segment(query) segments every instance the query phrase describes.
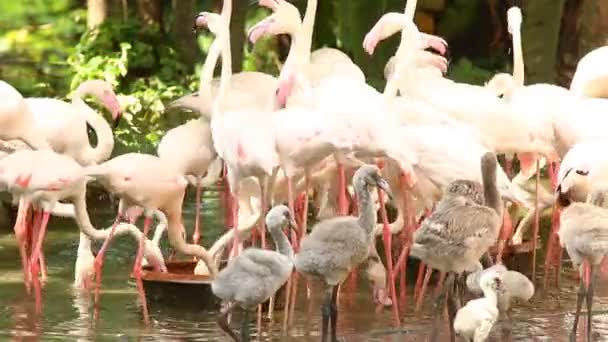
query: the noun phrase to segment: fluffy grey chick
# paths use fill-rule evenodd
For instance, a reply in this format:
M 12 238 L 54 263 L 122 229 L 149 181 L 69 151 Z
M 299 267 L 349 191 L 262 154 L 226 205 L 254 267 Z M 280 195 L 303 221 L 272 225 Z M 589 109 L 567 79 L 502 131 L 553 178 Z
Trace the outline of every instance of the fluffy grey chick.
M 411 255 L 419 259 L 430 267 L 448 273 L 441 292 L 436 300 L 433 325 L 430 340 L 436 342 L 440 314 L 443 310 L 446 295 L 450 299 L 448 309 L 450 325 L 456 311 L 456 303 L 453 294 L 456 275 L 467 271 L 472 272 L 481 268 L 479 260 L 497 240 L 502 220 L 502 204 L 496 183 L 496 171 L 497 165 L 496 156 L 490 152 L 483 155 L 481 159 L 481 170 L 483 184 L 468 180 L 458 180 L 451 183 L 446 187 L 443 197 L 431 215 L 423 221 L 420 227 L 414 234 L 414 242 L 412 246 Z M 453 330 L 450 338 L 454 339 Z
M 236 341 L 240 341 L 229 326 L 227 320 L 227 315 L 238 306 L 245 310 L 241 330 L 241 341 L 249 341 L 248 326 L 248 314 L 250 310 L 267 300 L 286 283 L 293 270 L 293 250 L 281 228 L 288 224 L 294 229 L 296 225 L 292 215 L 287 207 L 282 204 L 271 209 L 266 216 L 266 224 L 279 252 L 255 248 L 248 248 L 232 260 L 225 268 L 221 270 L 211 284 L 212 291 L 217 297 L 230 304 L 221 310 L 217 321 L 220 328 Z
M 571 335 L 572 340 L 576 340 L 576 331 L 584 297 L 587 305 L 587 340 L 591 340 L 592 303 L 598 267 L 604 256 L 608 255 L 608 212 L 606 208 L 608 204 L 608 184 L 600 184 L 594 186 L 585 203 L 576 202 L 572 203 L 561 212 L 559 236 L 561 246 L 565 247 L 574 266 L 579 268 L 581 280 L 577 298 L 577 307 Z
M 524 275 L 520 272 L 509 270 L 502 264 L 498 264 L 483 270 L 475 272 L 467 276 L 466 283 L 468 290 L 475 295 L 479 295 L 484 294 L 480 285 L 480 278 L 485 274 L 489 272 L 495 272 L 499 274 L 503 285 L 498 292 L 498 307 L 501 312 L 507 312 L 514 300 L 526 302 L 534 295 L 535 289 L 534 284 Z
M 302 240 L 301 249 L 295 257 L 295 266 L 298 272 L 321 278 L 327 285 L 324 302 L 322 308 L 322 341 L 326 341 L 328 336 L 328 325 L 331 318 L 331 340 L 336 342 L 337 309 L 336 305 L 338 285 L 346 278 L 350 271 L 367 259 L 370 250 L 370 246 L 374 240 L 374 230 L 377 220 L 376 210 L 372 199 L 371 192 L 377 186 L 392 196 L 388 183 L 381 177 L 379 169 L 372 165 L 364 165 L 355 172 L 353 179 L 353 186 L 357 197 L 359 212 L 359 217 L 348 216 L 336 217 L 318 222 L 312 229 L 312 233 L 308 235 Z

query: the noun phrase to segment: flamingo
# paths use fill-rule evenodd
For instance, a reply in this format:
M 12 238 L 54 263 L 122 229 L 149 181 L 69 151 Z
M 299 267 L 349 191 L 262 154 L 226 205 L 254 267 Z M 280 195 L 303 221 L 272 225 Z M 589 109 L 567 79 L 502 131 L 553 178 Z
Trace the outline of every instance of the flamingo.
M 216 40 L 221 47 L 222 69 L 219 89 L 211 120 L 211 130 L 215 149 L 226 165 L 228 182 L 233 196 L 238 199 L 242 180 L 249 177 L 256 178 L 261 190 L 261 198 L 265 204 L 271 179 L 276 172 L 278 165 L 278 157 L 275 151 L 275 138 L 269 120 L 272 113 L 254 108 L 242 108 L 238 110 L 222 110 L 221 104 L 230 99 L 226 97 L 226 92 L 230 85 L 231 65 L 231 56 L 228 25 L 230 20 L 232 3 L 228 0 L 224 4 L 221 15 L 221 23 Z M 201 12 L 197 17 L 196 26 L 200 27 L 208 25 L 209 12 Z M 235 241 L 234 252 L 238 252 L 242 247 L 242 243 Z M 235 227 L 239 226 L 236 207 L 233 215 L 235 219 Z
M 0 131 L 0 139 L 7 140 L 12 140 L 16 139 L 21 140 L 34 149 L 49 149 L 50 147 L 47 141 L 36 132 L 34 123 L 35 121 L 34 115 L 27 102 L 17 90 L 9 84 L 0 80 L 0 127 L 3 127 Z
M 80 231 L 90 238 L 98 240 L 104 239 L 107 233 L 94 228 L 90 222 L 86 208 L 85 188 L 86 182 L 82 167 L 70 157 L 47 150 L 34 151 L 28 150 L 22 150 L 14 153 L 0 160 L 0 182 L 19 199 L 18 217 L 15 226 L 15 231 L 19 246 L 27 287 L 32 279 L 36 280 L 39 269 L 39 259 L 49 217 L 52 213 L 57 215 L 74 217 L 79 227 Z M 27 228 L 24 216 L 31 204 L 41 209 L 38 231 L 38 236 L 34 236 L 35 243 L 29 261 L 25 253 L 24 235 Z M 58 201 L 65 200 L 72 202 L 73 206 L 68 206 Z M 164 264 L 155 261 L 156 266 L 162 269 Z
M 412 44 L 419 46 L 427 44 L 424 36 L 421 37 L 409 14 L 389 13 L 384 16 L 401 17 L 401 26 L 410 28 L 403 31 L 401 43 L 396 55 L 398 63 L 398 88 L 401 93 L 428 103 L 458 120 L 466 122 L 479 129 L 485 145 L 498 152 L 523 153 L 528 153 L 532 152 L 551 157 L 554 155 L 553 141 L 545 138 L 545 132 L 527 124 L 527 117 L 523 115 L 514 115 L 507 105 L 496 96 L 494 91 L 483 87 L 454 82 L 444 78 L 434 77 L 426 77 L 425 73 L 420 74 L 411 68 L 413 63 L 411 56 L 408 62 L 404 62 L 400 56 L 408 50 L 402 47 Z M 384 35 L 376 34 L 367 37 L 368 44 L 376 38 L 381 39 Z M 394 23 L 399 21 L 393 19 L 379 19 L 386 23 Z M 407 34 L 408 29 L 413 32 Z M 408 12 L 413 15 L 413 10 Z
M 604 62 L 608 56 L 608 46 L 604 46 L 593 50 L 588 53 L 579 61 L 570 85 L 570 91 L 571 91 L 578 96 L 585 97 L 595 97 L 608 98 L 608 92 L 607 83 L 608 71 Z
M 102 103 L 111 114 L 114 121 L 114 127 L 116 127 L 121 117 L 121 110 L 120 105 L 110 84 L 101 80 L 88 80 L 79 85 L 73 95 L 71 103 L 56 99 L 48 98 L 27 98 L 26 102 L 33 114 L 35 132 L 46 139 L 54 151 L 70 156 L 83 166 L 99 163 L 109 158 L 114 146 L 114 141 L 111 127 L 104 119 L 84 102 L 83 98 L 87 95 L 91 95 Z M 87 124 L 91 126 L 97 135 L 97 144 L 94 148 L 89 143 L 87 131 Z
M 161 140 L 158 147 L 158 155 L 160 159 L 177 166 L 181 173 L 190 177 L 189 182 L 196 186 L 195 224 L 195 228 L 192 240 L 193 244 L 198 244 L 200 237 L 200 204 L 202 188 L 214 184 L 219 178 L 221 170 L 221 160 L 217 158 L 217 154 L 214 149 L 209 124 L 210 123 L 200 118 L 191 121 L 167 131 Z M 207 176 L 203 178 L 206 172 Z

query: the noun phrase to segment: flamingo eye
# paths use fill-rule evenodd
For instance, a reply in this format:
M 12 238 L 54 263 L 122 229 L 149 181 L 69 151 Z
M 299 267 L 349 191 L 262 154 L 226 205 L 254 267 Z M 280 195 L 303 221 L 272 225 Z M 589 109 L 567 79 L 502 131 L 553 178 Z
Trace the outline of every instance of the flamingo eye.
M 576 170 L 576 173 L 583 176 L 587 176 L 589 173 L 589 171 L 587 170 Z

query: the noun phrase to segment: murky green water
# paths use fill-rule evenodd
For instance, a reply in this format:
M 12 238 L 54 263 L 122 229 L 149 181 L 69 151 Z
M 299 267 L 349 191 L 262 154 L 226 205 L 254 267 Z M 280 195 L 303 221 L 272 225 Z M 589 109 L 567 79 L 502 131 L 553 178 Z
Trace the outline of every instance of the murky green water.
M 99 322 L 93 323 L 92 300 L 85 294 L 74 292 L 71 287 L 78 240 L 78 231 L 73 221 L 53 218 L 44 247 L 47 260 L 49 279 L 43 291 L 43 313 L 36 315 L 33 298 L 28 296 L 23 285 L 19 258 L 14 238 L 11 231 L 0 231 L 0 340 L 42 340 L 109 341 L 212 341 L 225 338 L 215 323 L 216 313 L 199 310 L 186 310 L 156 305 L 150 306 L 150 323 L 147 327 L 143 321 L 134 282 L 129 279 L 136 246 L 135 242 L 128 237 L 114 242 L 106 257 Z M 431 307 L 428 302 L 423 317 L 414 316 L 410 297 L 400 328 L 394 328 L 391 310 L 376 312 L 366 282 L 359 276 L 360 282 L 356 293 L 346 287 L 340 294 L 339 334 L 349 341 L 424 341 L 430 327 L 429 314 Z M 566 341 L 573 318 L 576 283 L 569 270 L 562 278 L 562 290 L 544 293 L 539 289 L 532 302 L 514 309 L 511 321 L 503 316 L 493 331 L 492 339 L 499 341 Z M 310 302 L 305 297 L 305 288 L 300 286 L 294 319 L 287 332 L 282 329 L 283 316 L 281 311 L 277 311 L 273 322 L 263 321 L 261 339 L 265 341 L 319 341 L 320 325 L 320 288 L 315 287 Z M 204 243 L 207 247 L 224 229 L 221 223 L 224 217 L 219 214 L 220 200 L 217 192 L 206 192 L 204 200 Z M 596 293 L 594 329 L 598 341 L 608 340 L 608 287 L 602 279 Z M 97 205 L 90 213 L 97 227 L 108 227 L 115 214 L 107 205 Z M 185 208 L 185 223 L 190 229 L 193 224 L 193 200 L 189 200 Z M 234 314 L 232 327 L 238 328 L 241 315 Z M 443 340 L 447 340 L 447 324 L 442 324 Z M 257 334 L 253 321 L 251 332 Z

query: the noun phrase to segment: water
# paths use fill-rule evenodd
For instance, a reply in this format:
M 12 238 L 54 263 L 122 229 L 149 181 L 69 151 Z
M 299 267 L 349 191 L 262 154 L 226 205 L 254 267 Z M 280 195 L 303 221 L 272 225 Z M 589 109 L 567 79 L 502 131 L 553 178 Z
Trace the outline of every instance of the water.
M 135 241 L 128 239 L 115 240 L 104 262 L 104 276 L 99 321 L 93 325 L 91 299 L 85 294 L 76 292 L 71 289 L 78 236 L 77 228 L 72 221 L 53 218 L 44 247 L 47 260 L 49 279 L 43 291 L 43 314 L 35 314 L 34 301 L 25 291 L 18 253 L 13 235 L 8 230 L 0 233 L 0 340 L 27 340 L 36 339 L 70 341 L 212 341 L 221 340 L 224 336 L 215 323 L 216 312 L 186 311 L 169 307 L 150 306 L 150 326 L 144 325 L 134 282 L 129 279 L 136 246 Z M 358 292 L 344 291 L 340 293 L 338 331 L 348 341 L 424 341 L 429 332 L 431 304 L 426 302 L 422 316 L 414 316 L 411 301 L 412 288 L 408 293 L 409 302 L 400 327 L 394 327 L 392 312 L 387 309 L 377 312 L 372 302 L 368 285 L 360 273 Z M 572 269 L 567 269 L 562 277 L 561 291 L 554 290 L 544 293 L 539 289 L 531 302 L 515 308 L 510 321 L 504 315 L 493 330 L 491 341 L 567 341 L 576 301 L 576 281 L 572 276 Z M 277 311 L 273 323 L 265 320 L 262 325 L 261 341 L 318 341 L 320 332 L 320 295 L 323 289 L 315 284 L 311 301 L 306 300 L 304 287 L 300 285 L 294 320 L 286 333 L 282 328 L 283 317 L 281 311 Z M 206 192 L 204 200 L 204 243 L 207 247 L 222 231 L 218 192 Z M 597 341 L 608 339 L 608 288 L 601 279 L 598 283 L 594 305 L 594 330 Z M 102 203 L 89 211 L 96 227 L 107 227 L 112 223 L 114 213 L 107 204 Z M 185 222 L 188 228 L 193 226 L 193 200 L 189 199 L 185 207 Z M 238 329 L 240 325 L 240 313 L 233 315 L 232 327 Z M 447 340 L 447 326 L 444 322 L 441 341 Z M 251 333 L 257 334 L 256 325 L 252 322 Z

